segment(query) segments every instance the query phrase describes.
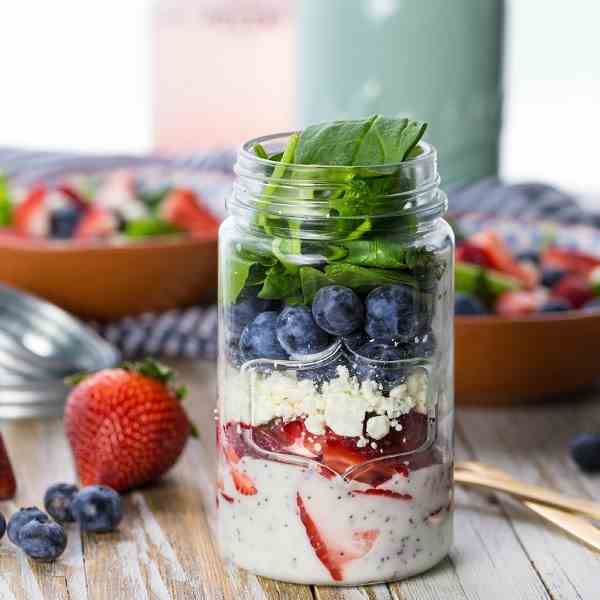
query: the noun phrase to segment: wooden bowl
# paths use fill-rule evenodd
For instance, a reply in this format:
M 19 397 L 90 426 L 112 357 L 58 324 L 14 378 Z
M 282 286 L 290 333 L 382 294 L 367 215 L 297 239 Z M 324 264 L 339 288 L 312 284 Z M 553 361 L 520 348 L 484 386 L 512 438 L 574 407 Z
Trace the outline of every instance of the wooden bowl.
M 594 384 L 600 377 L 600 312 L 573 311 L 566 313 L 547 314 L 510 319 L 498 316 L 472 317 L 457 317 L 455 321 L 455 387 L 458 404 L 503 404 L 546 400 L 576 391 Z
M 103 321 L 107 321 L 150 311 L 159 311 L 211 301 L 216 297 L 217 283 L 217 237 L 177 237 L 122 244 L 33 241 L 3 235 L 0 239 L 0 281 L 42 297 L 81 317 Z

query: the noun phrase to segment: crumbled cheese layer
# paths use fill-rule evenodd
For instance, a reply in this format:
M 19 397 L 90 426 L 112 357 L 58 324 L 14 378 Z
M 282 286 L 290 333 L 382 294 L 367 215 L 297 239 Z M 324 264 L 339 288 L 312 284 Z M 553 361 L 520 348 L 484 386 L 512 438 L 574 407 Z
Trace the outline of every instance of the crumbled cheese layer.
M 294 370 L 275 370 L 266 375 L 256 371 L 228 373 L 225 385 L 224 419 L 260 425 L 265 424 L 276 418 L 288 420 L 304 417 L 307 430 L 316 435 L 324 434 L 326 425 L 338 435 L 353 437 L 362 436 L 364 424 L 367 414 L 375 414 L 367 421 L 367 433 L 371 439 L 379 440 L 386 436 L 392 427 L 397 428 L 397 418 L 413 409 L 423 413 L 427 413 L 428 375 L 424 369 L 417 369 L 407 377 L 405 382 L 393 388 L 387 398 L 375 381 L 360 382 L 343 366 L 338 366 L 337 377 L 323 384 L 320 392 L 309 379 L 298 380 Z

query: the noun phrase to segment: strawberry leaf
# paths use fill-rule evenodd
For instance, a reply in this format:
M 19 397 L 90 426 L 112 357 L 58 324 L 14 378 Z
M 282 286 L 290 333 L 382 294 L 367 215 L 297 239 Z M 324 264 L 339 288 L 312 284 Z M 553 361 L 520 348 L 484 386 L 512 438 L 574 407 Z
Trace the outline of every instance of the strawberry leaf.
M 83 371 L 66 377 L 63 380 L 65 384 L 72 387 L 76 386 L 84 380 L 92 373 Z
M 156 379 L 165 384 L 169 383 L 173 378 L 175 374 L 170 368 L 163 364 L 150 358 L 146 358 L 142 361 L 138 362 L 127 362 L 122 365 L 122 368 L 128 371 L 134 371 L 144 376 Z

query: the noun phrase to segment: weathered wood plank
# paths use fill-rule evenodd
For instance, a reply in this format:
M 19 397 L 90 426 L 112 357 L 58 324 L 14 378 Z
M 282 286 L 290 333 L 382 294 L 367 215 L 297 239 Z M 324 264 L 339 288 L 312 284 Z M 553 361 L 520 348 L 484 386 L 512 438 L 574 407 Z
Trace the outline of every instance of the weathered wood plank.
M 500 409 L 492 412 L 481 409 L 461 410 L 459 419 L 461 431 L 479 460 L 493 464 L 526 481 L 552 487 L 565 493 L 590 497 L 600 500 L 600 484 L 599 480 L 581 474 L 568 457 L 568 442 L 578 432 L 589 430 L 600 430 L 600 407 L 596 395 L 585 399 L 535 406 Z M 597 597 L 600 589 L 600 556 L 522 509 L 518 503 L 510 500 L 505 496 L 499 496 L 500 502 L 520 542 L 552 598 L 584 599 Z
M 385 585 L 375 585 L 371 586 L 353 588 L 339 587 L 331 587 L 321 586 L 315 587 L 315 597 L 319 600 L 391 600 L 392 596 L 389 588 Z
M 75 478 L 69 449 L 63 434 L 62 423 L 58 420 L 36 421 L 5 422 L 3 429 L 6 444 L 12 457 L 18 483 L 17 497 L 10 503 L 6 503 L 1 507 L 7 517 L 21 506 L 37 506 L 43 510 L 43 496 L 48 485 L 61 481 L 74 482 Z M 68 525 L 66 529 L 69 537 L 68 547 L 60 561 L 50 564 L 37 563 L 29 559 L 5 538 L 0 544 L 0 571 L 4 581 L 0 583 L 0 589 L 5 588 L 17 599 L 44 599 L 49 598 L 83 600 L 88 598 L 84 568 L 80 533 L 76 526 Z

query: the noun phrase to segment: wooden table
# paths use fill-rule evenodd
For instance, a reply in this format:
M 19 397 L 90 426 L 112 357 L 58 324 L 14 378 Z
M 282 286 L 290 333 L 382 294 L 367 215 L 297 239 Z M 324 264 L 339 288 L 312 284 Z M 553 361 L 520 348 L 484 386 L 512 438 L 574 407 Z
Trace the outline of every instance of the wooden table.
M 329 588 L 288 585 L 257 577 L 222 564 L 216 554 L 213 528 L 215 504 L 212 482 L 214 465 L 213 422 L 215 367 L 213 363 L 179 365 L 192 390 L 188 403 L 192 416 L 200 426 L 203 440 L 190 443 L 181 461 L 161 484 L 126 496 L 126 517 L 118 534 L 80 536 L 75 525 L 69 529 L 69 545 L 61 560 L 53 564 L 32 564 L 4 538 L 0 543 L 0 600 L 82 600 L 153 600 L 184 599 L 281 600 L 447 600 L 464 599 L 499 600 L 558 599 L 598 600 L 600 596 L 600 554 L 582 547 L 508 499 L 458 488 L 456 493 L 455 544 L 450 556 L 429 573 L 397 584 L 357 588 Z M 584 397 L 565 399 L 565 403 L 497 410 L 467 409 L 458 410 L 457 437 L 457 459 L 471 458 L 493 463 L 528 481 L 545 484 L 565 492 L 600 500 L 600 477 L 584 477 L 569 460 L 566 449 L 569 440 L 577 431 L 600 430 L 600 393 Z M 60 420 L 5 423 L 2 428 L 18 474 L 19 492 L 15 502 L 0 503 L 5 515 L 24 505 L 40 504 L 45 489 L 51 482 L 76 480 Z

